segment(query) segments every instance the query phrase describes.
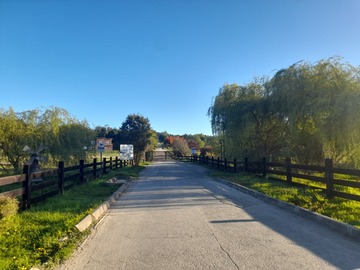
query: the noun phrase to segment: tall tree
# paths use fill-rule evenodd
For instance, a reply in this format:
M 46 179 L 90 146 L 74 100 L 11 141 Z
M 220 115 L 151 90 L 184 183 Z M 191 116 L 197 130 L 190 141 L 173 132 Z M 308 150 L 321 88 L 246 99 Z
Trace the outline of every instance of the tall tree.
M 264 156 L 268 157 L 274 155 L 281 150 L 285 134 L 285 123 L 283 119 L 269 110 L 269 106 L 267 101 L 269 94 L 265 86 L 267 81 L 266 78 L 255 78 L 253 82 L 243 86 L 225 84 L 220 90 L 208 112 L 211 117 L 213 132 L 218 135 L 222 152 L 222 156 L 230 158 L 235 157 L 241 159 L 248 157 L 253 159 L 257 159 Z
M 24 146 L 26 145 L 35 150 L 43 142 L 47 147 L 46 152 L 50 159 L 49 165 L 55 165 L 59 160 L 63 160 L 68 163 L 78 162 L 78 157 L 83 157 L 84 151 L 84 146 L 89 145 L 94 136 L 93 130 L 89 128 L 87 122 L 83 121 L 81 122 L 72 117 L 66 110 L 54 106 L 43 111 L 37 109 L 16 113 L 11 107 L 8 111 L 0 110 L 0 153 L 14 168 L 18 173 L 22 166 L 28 158 L 27 154 L 23 150 Z
M 314 64 L 303 62 L 296 63 L 288 68 L 277 72 L 268 85 L 272 93 L 273 110 L 282 115 L 288 122 L 291 141 L 289 151 L 300 161 L 306 163 L 321 163 L 324 157 L 332 157 L 335 163 L 357 163 L 360 155 L 360 122 L 356 116 L 360 114 L 360 69 L 343 62 L 337 57 L 319 61 Z
M 145 151 L 152 141 L 152 137 L 155 137 L 153 132 L 148 118 L 146 118 L 138 114 L 130 114 L 122 124 L 121 129 L 120 127 L 121 133 L 121 144 L 133 144 L 134 148 L 134 160 L 136 165 L 139 165 L 141 159 Z
M 341 58 L 336 57 L 322 60 L 314 64 L 303 62 L 299 62 L 285 69 L 280 70 L 269 80 L 263 78 L 255 79 L 248 84 L 241 86 L 235 84 L 223 86 L 214 100 L 208 112 L 211 117 L 213 132 L 219 136 L 223 152 L 229 157 L 241 157 L 247 156 L 251 158 L 285 156 L 293 156 L 298 163 L 322 163 L 325 157 L 330 157 L 338 164 L 350 164 L 360 166 L 360 121 L 356 116 L 360 114 L 360 68 L 342 62 Z
M 33 141 L 35 138 L 33 137 L 35 128 L 34 125 L 30 125 L 28 119 L 22 119 L 20 115 L 14 112 L 14 111 L 11 107 L 8 111 L 2 110 L 0 112 L 0 152 L 3 157 L 12 165 L 16 172 L 20 172 L 21 166 L 25 161 L 25 154 L 23 151 L 24 146 L 27 144 L 33 145 Z
M 175 137 L 174 141 L 172 145 L 172 150 L 173 148 L 174 155 L 179 156 L 188 156 L 191 154 L 191 150 L 189 147 L 187 142 L 184 138 L 180 137 Z

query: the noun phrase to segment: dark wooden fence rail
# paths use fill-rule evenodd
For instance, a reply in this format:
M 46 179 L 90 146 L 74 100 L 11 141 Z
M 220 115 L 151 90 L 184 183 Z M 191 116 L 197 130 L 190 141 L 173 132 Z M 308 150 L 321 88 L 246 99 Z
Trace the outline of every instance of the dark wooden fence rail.
M 4 177 L 0 177 L 0 195 L 6 196 L 19 197 L 22 208 L 30 208 L 31 204 L 42 201 L 57 194 L 63 194 L 65 190 L 69 189 L 76 185 L 82 184 L 92 179 L 94 179 L 111 170 L 127 166 L 132 162 L 120 160 L 117 156 L 114 160 L 111 156 L 110 159 L 104 158 L 99 163 L 95 157 L 92 163 L 85 164 L 83 159 L 79 161 L 79 165 L 67 167 L 64 167 L 64 162 L 60 161 L 57 168 L 53 169 L 30 173 L 30 169 L 28 165 L 25 165 L 23 169 L 23 174 Z
M 218 156 L 217 158 L 205 156 L 200 156 L 194 155 L 192 156 L 184 156 L 180 159 L 183 160 L 189 160 L 193 162 L 201 164 L 224 171 L 229 172 L 236 172 L 240 169 L 241 170 L 243 166 L 243 163 L 240 163 L 236 161 L 236 159 L 231 160 L 233 161 L 228 161 L 227 159 L 221 160 Z
M 182 157 L 182 160 L 187 160 L 227 172 L 236 172 L 241 171 L 243 172 L 254 173 L 263 177 L 284 176 L 285 180 L 292 185 L 303 186 L 321 189 L 324 191 L 329 198 L 334 197 L 334 196 L 357 201 L 360 201 L 360 170 L 354 169 L 334 168 L 332 159 L 324 159 L 324 166 L 302 165 L 292 163 L 290 158 L 285 158 L 285 163 L 271 162 L 267 162 L 265 158 L 257 162 L 252 162 L 245 158 L 243 162 L 237 162 L 235 158 L 231 161 L 221 160 L 219 158 L 199 156 L 195 155 L 193 156 Z M 306 181 L 300 181 L 297 179 L 304 180 Z

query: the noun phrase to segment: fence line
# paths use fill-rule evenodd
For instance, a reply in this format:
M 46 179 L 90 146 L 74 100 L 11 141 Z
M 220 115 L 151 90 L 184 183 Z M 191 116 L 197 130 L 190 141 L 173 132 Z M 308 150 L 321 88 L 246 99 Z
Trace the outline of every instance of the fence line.
M 193 156 L 182 157 L 183 160 L 186 159 L 192 162 L 201 164 L 227 172 L 236 172 L 240 171 L 245 172 L 259 174 L 263 177 L 284 176 L 287 183 L 294 185 L 316 188 L 323 190 L 328 198 L 337 197 L 358 201 L 360 201 L 360 170 L 356 169 L 352 169 L 334 168 L 332 159 L 324 159 L 324 166 L 320 166 L 293 164 L 290 157 L 285 159 L 285 163 L 271 162 L 267 162 L 264 157 L 261 161 L 250 161 L 246 157 L 243 162 L 237 162 L 235 158 L 233 161 L 221 160 L 217 158 L 205 156 L 199 156 L 195 155 Z M 320 186 L 315 186 L 308 183 L 301 183 L 296 180 L 299 179 L 320 183 Z M 355 192 L 352 193 L 345 191 L 348 187 L 353 188 Z
M 80 160 L 78 165 L 74 166 L 64 167 L 64 162 L 60 161 L 57 168 L 53 169 L 35 172 L 31 173 L 29 165 L 25 165 L 23 168 L 23 174 L 4 177 L 0 177 L 0 195 L 15 197 L 19 197 L 22 209 L 30 208 L 33 203 L 39 202 L 58 194 L 63 194 L 65 190 L 69 189 L 76 185 L 83 184 L 91 179 L 95 179 L 111 170 L 127 166 L 128 164 L 133 165 L 132 161 L 127 161 L 121 160 L 116 155 L 115 160 L 111 157 L 109 159 L 104 158 L 99 163 L 95 157 L 92 163 L 85 164 L 84 160 Z

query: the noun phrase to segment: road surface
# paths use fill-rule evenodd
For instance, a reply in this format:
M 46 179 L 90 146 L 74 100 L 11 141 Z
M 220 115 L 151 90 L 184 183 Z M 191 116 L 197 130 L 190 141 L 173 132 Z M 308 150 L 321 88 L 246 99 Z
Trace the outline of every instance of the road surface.
M 207 177 L 204 167 L 191 164 L 171 161 L 165 161 L 152 164 L 143 171 L 139 179 L 132 182 L 127 190 L 111 208 L 92 234 L 75 255 L 59 269 L 63 270 L 68 269 L 75 270 L 124 269 L 128 270 L 159 269 L 275 269 L 353 269 L 360 268 L 360 243 L 311 221 L 261 201 Z

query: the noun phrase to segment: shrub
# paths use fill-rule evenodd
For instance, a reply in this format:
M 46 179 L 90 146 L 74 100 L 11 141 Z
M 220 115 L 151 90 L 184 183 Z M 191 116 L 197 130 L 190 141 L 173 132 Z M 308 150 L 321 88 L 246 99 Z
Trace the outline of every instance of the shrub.
M 17 212 L 19 208 L 19 203 L 17 199 L 0 195 L 0 219 L 1 219 L 8 216 L 15 215 Z

